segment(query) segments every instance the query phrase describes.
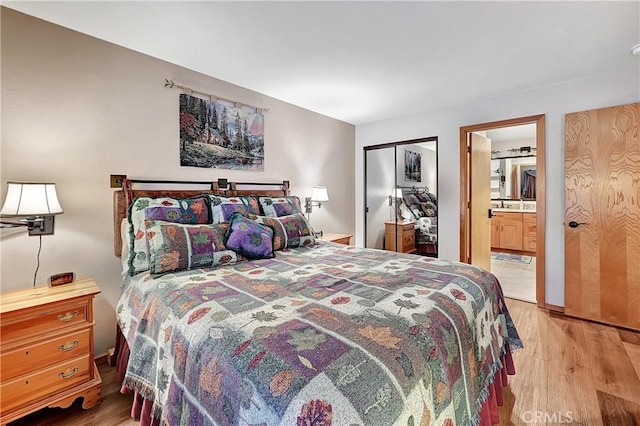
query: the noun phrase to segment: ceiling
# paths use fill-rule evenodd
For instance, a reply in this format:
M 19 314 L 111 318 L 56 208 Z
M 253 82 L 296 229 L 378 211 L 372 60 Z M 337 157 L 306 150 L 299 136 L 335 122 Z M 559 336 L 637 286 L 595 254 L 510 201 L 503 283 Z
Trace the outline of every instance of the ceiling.
M 312 2 L 225 2 L 113 1 L 24 2 L 2 1 L 3 5 L 46 20 L 253 90 L 273 97 L 356 125 L 438 108 L 471 102 L 593 75 L 631 68 L 640 69 L 640 57 L 631 55 L 630 48 L 640 42 L 640 1 L 556 2 L 487 2 L 483 1 L 405 2 L 328 1 Z

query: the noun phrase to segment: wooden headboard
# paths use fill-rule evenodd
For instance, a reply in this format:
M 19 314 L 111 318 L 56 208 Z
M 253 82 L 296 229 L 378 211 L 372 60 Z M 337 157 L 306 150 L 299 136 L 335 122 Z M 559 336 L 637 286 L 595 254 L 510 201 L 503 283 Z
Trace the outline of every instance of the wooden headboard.
M 129 206 L 135 198 L 144 196 L 149 197 L 161 197 L 184 198 L 192 197 L 204 194 L 212 194 L 230 196 L 252 195 L 261 196 L 287 196 L 290 192 L 290 185 L 288 180 L 277 183 L 251 182 L 228 182 L 223 179 L 217 181 L 207 182 L 155 180 L 129 180 L 126 176 L 112 175 L 112 183 L 114 176 L 119 176 L 116 181 L 121 188 L 113 193 L 114 218 L 113 222 L 114 236 L 114 254 L 119 258 L 122 253 L 121 226 L 122 220 L 126 218 Z M 209 189 L 175 189 L 176 186 L 192 187 L 209 185 Z M 135 189 L 134 186 L 139 185 L 151 185 L 155 189 Z M 157 189 L 157 187 L 164 185 L 172 189 Z

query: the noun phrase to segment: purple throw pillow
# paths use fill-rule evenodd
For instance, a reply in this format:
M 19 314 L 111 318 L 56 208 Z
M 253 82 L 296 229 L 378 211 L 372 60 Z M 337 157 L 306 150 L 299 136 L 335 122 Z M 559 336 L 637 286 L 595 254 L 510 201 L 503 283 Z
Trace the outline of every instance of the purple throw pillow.
M 274 258 L 273 243 L 273 231 L 270 227 L 260 224 L 255 221 L 248 218 L 239 213 L 233 213 L 230 218 L 229 223 L 229 227 L 224 242 L 227 248 L 232 250 L 240 254 L 245 257 L 253 259 Z

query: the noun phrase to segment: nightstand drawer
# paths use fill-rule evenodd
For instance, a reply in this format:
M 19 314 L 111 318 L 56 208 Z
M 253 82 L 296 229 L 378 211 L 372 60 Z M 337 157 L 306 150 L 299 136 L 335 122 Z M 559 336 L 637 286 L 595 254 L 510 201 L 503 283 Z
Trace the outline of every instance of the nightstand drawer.
M 33 309 L 26 315 L 16 315 L 15 319 L 10 315 L 3 316 L 3 321 L 0 325 L 0 334 L 4 343 L 5 342 L 16 339 L 22 339 L 33 336 L 52 332 L 69 327 L 73 327 L 84 324 L 88 324 L 88 304 L 86 298 L 85 300 L 61 302 L 47 306 Z
M 72 334 L 64 335 L 45 341 L 36 343 L 13 350 L 2 353 L 0 360 L 0 379 L 2 382 L 34 370 L 34 366 L 44 367 L 68 360 L 89 353 L 90 351 L 90 329 L 86 329 Z
M 1 401 L 0 408 L 3 412 L 13 409 L 28 401 L 32 401 L 55 393 L 63 389 L 69 388 L 89 380 L 91 362 L 92 362 L 88 354 L 35 372 L 28 375 L 24 375 L 9 381 L 3 382 L 0 388 Z
M 385 250 L 396 251 L 406 253 L 412 253 L 416 251 L 415 244 L 415 222 L 385 222 Z M 396 240 L 398 249 L 396 250 Z
M 405 233 L 405 232 L 413 234 L 415 229 L 415 225 L 413 222 L 409 222 L 401 225 L 402 229 L 402 232 Z
M 403 242 L 402 246 L 403 248 L 403 252 L 406 252 L 414 249 L 415 247 L 415 233 L 411 232 L 410 232 L 403 234 Z

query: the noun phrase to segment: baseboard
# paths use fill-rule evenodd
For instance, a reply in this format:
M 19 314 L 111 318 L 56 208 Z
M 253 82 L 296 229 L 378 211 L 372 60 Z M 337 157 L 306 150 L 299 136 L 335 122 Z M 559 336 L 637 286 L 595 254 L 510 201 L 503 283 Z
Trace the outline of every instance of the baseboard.
M 103 354 L 103 355 L 95 357 L 95 361 L 96 365 L 100 365 L 107 364 L 108 362 L 108 354 Z
M 560 313 L 564 313 L 564 306 L 560 306 L 551 304 L 545 303 L 544 308 L 548 310 Z
M 115 358 L 114 354 L 115 352 L 115 348 L 111 347 L 105 354 L 95 357 L 95 361 L 96 365 L 101 365 L 106 364 L 110 366 L 115 366 Z

